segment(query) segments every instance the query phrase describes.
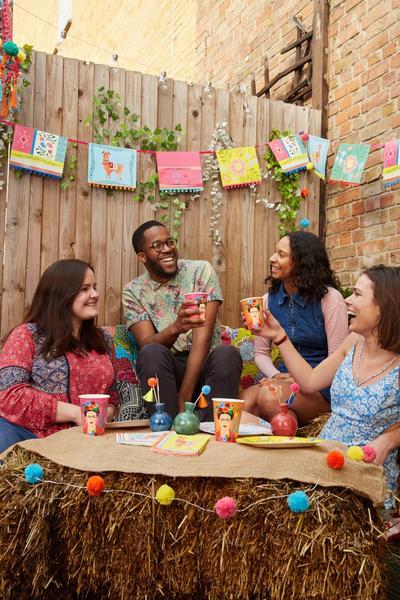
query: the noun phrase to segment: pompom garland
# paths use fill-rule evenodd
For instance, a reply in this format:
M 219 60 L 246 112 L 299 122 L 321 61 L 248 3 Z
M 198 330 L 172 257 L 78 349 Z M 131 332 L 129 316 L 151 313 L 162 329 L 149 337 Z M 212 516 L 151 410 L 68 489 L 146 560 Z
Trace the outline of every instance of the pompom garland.
M 350 446 L 347 451 L 347 457 L 352 460 L 359 461 L 363 461 L 364 457 L 364 452 L 362 447 L 358 446 Z
M 158 489 L 156 493 L 156 499 L 159 504 L 166 506 L 171 505 L 175 497 L 175 491 L 168 485 L 166 484 L 162 484 Z
M 345 459 L 343 453 L 339 451 L 335 450 L 333 450 L 328 453 L 327 458 L 327 465 L 333 469 L 338 470 L 342 469 L 345 463 Z
M 43 478 L 43 469 L 40 464 L 34 463 L 30 463 L 32 464 L 27 465 L 24 471 L 25 480 L 29 483 L 31 484 L 35 484 L 41 482 Z
M 104 479 L 100 476 L 94 475 L 89 478 L 86 485 L 87 489 L 88 492 L 90 496 L 97 496 L 101 494 L 104 490 L 105 488 L 105 483 Z
M 231 497 L 227 496 L 218 500 L 215 505 L 215 511 L 217 515 L 220 519 L 227 519 L 232 518 L 235 514 L 237 510 L 237 505 L 236 501 Z
M 310 226 L 310 222 L 309 219 L 305 218 L 300 221 L 300 226 L 303 228 L 308 228 Z
M 302 491 L 297 491 L 292 493 L 288 497 L 287 502 L 290 510 L 295 513 L 303 513 L 309 508 L 310 504 L 308 497 L 306 493 Z
M 376 453 L 375 449 L 371 446 L 370 445 L 366 445 L 361 449 L 363 449 L 364 455 L 363 459 L 365 463 L 372 463 L 375 461 L 376 457 Z

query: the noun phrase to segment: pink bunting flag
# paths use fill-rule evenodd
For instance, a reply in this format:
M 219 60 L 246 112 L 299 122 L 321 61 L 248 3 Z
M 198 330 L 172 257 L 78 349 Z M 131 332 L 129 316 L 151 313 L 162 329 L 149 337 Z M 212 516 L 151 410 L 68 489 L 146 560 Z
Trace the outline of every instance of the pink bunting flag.
M 400 140 L 395 140 L 384 144 L 384 149 L 383 179 L 384 187 L 388 187 L 396 185 L 400 182 Z
M 203 184 L 199 152 L 156 152 L 157 167 L 159 178 L 159 187 L 160 191 L 177 192 L 200 192 L 204 189 Z

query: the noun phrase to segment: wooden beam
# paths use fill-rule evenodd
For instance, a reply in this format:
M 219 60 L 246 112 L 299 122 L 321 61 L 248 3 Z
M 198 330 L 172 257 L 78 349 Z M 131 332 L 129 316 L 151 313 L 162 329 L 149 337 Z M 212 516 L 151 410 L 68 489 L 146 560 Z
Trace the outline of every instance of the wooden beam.
M 282 49 L 280 53 L 283 54 L 298 46 L 300 46 L 303 42 L 308 40 L 308 39 L 312 38 L 313 34 L 313 31 L 311 30 L 297 39 L 296 40 L 296 41 L 290 44 L 283 49 Z
M 310 54 L 298 61 L 293 65 L 289 67 L 280 73 L 276 76 L 266 85 L 257 93 L 257 96 L 261 96 L 267 92 L 268 92 L 270 88 L 282 78 L 295 70 L 299 67 L 308 62 L 312 60 L 312 56 Z
M 283 97 L 279 99 L 284 102 L 290 102 L 293 96 L 294 96 L 304 87 L 310 85 L 310 81 L 307 79 L 305 79 L 302 81 L 283 96 Z

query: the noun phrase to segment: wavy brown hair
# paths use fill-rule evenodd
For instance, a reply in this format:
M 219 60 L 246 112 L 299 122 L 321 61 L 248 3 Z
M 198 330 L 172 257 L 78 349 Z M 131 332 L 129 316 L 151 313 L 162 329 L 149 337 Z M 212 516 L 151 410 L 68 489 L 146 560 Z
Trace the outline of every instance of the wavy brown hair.
M 38 325 L 40 333 L 45 336 L 39 352 L 48 359 L 59 357 L 69 351 L 82 355 L 94 350 L 102 354 L 107 353 L 107 344 L 101 329 L 96 326 L 95 318 L 84 320 L 81 326 L 79 338 L 74 337 L 71 315 L 71 307 L 82 286 L 87 269 L 94 270 L 88 262 L 76 259 L 64 259 L 54 263 L 44 272 L 39 281 L 29 310 L 23 323 L 34 323 Z
M 383 349 L 391 351 L 395 353 L 400 353 L 400 267 L 390 267 L 380 264 L 362 271 L 371 281 L 374 288 L 374 299 L 380 309 L 380 317 L 377 326 L 377 335 L 379 344 Z
M 315 235 L 309 232 L 299 231 L 286 233 L 284 237 L 288 237 L 291 251 L 291 259 L 293 263 L 292 275 L 301 296 L 312 301 L 319 301 L 327 292 L 329 286 L 339 290 L 340 283 L 330 266 L 328 255 L 325 247 L 321 240 Z M 281 281 L 270 276 L 265 280 L 269 285 L 270 292 L 277 293 L 280 287 Z

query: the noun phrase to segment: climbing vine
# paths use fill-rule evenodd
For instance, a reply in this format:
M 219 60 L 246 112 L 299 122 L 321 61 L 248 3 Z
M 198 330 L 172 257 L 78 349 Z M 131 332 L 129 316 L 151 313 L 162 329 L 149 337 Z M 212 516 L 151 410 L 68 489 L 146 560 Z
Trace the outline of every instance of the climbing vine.
M 177 150 L 182 130 L 181 124 L 177 124 L 173 130 L 166 128 L 158 128 L 152 129 L 146 125 L 139 126 L 139 116 L 126 106 L 122 106 L 121 97 L 118 92 L 100 86 L 94 96 L 93 103 L 93 113 L 87 117 L 85 123 L 92 126 L 96 143 L 135 149 L 155 151 L 173 151 Z M 145 182 L 138 182 L 137 190 L 133 197 L 137 201 L 146 201 L 150 202 L 154 211 L 161 210 L 160 220 L 169 226 L 172 237 L 178 238 L 184 211 L 188 204 L 175 193 L 159 191 L 159 201 L 156 196 L 156 188 L 158 181 L 158 176 L 155 171 Z M 112 189 L 107 192 L 112 194 Z
M 268 171 L 271 178 L 275 183 L 281 197 L 281 201 L 274 206 L 279 218 L 279 234 L 281 236 L 290 231 L 296 230 L 296 217 L 299 210 L 302 199 L 299 190 L 300 174 L 297 172 L 287 174 L 283 172 L 269 145 L 263 157 Z M 270 138 L 271 140 L 293 135 L 289 130 L 282 132 L 273 128 Z

